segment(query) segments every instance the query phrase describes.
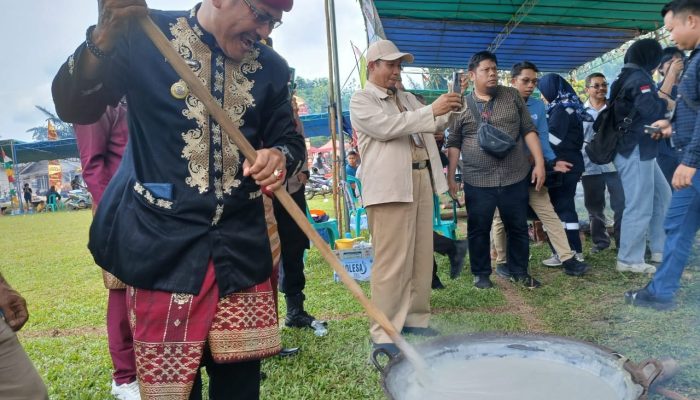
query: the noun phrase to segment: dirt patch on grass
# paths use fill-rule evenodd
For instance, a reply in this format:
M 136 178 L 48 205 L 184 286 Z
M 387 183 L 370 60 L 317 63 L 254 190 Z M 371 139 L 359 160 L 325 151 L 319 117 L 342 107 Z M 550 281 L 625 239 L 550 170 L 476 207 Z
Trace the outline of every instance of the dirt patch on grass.
M 22 338 L 34 339 L 39 338 L 52 338 L 72 336 L 82 336 L 86 335 L 91 336 L 99 336 L 107 334 L 106 327 L 80 327 L 82 328 L 60 329 L 30 331 L 25 331 L 27 332 L 20 331 L 19 336 Z
M 508 304 L 506 308 L 509 312 L 519 317 L 522 321 L 527 332 L 536 332 L 545 333 L 549 332 L 547 325 L 538 317 L 535 308 L 529 305 L 520 294 L 515 286 L 501 277 L 496 275 L 496 279 L 498 283 L 498 287 L 502 292 Z

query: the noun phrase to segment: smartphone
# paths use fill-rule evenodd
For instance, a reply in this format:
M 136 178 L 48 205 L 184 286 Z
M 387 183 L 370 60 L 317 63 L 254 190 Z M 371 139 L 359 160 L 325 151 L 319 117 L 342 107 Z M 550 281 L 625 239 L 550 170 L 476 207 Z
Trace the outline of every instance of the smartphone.
M 456 71 L 452 73 L 452 81 L 451 79 L 452 85 L 451 92 L 454 93 L 462 93 L 461 86 L 461 79 L 462 73 Z
M 289 79 L 288 86 L 290 101 L 296 90 L 295 75 L 295 68 L 290 67 L 289 70 Z
M 659 134 L 661 132 L 661 128 L 648 125 L 644 125 L 644 134 L 649 135 Z

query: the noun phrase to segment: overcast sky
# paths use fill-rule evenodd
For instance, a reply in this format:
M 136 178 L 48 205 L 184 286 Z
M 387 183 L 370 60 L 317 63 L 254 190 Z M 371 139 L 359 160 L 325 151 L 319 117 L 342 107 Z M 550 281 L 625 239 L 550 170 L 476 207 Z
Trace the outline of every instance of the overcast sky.
M 39 105 L 54 111 L 50 91 L 51 81 L 60 66 L 65 60 L 84 39 L 86 28 L 97 21 L 97 0 L 27 0 L 9 3 L 5 12 L 0 14 L 0 31 L 5 39 L 5 61 L 0 64 L 0 105 L 0 139 L 12 138 L 30 141 L 31 137 L 25 130 L 45 124 L 45 117 L 34 105 Z M 272 36 L 276 49 L 296 70 L 297 77 L 312 78 L 328 76 L 324 0 L 295 0 L 292 13 L 285 13 L 282 26 L 273 32 Z M 363 50 L 366 46 L 366 34 L 358 0 L 335 0 L 339 51 L 341 85 L 354 68 L 355 63 L 350 40 Z M 156 9 L 190 9 L 198 0 L 147 0 L 149 7 Z M 352 75 L 358 80 L 356 70 Z

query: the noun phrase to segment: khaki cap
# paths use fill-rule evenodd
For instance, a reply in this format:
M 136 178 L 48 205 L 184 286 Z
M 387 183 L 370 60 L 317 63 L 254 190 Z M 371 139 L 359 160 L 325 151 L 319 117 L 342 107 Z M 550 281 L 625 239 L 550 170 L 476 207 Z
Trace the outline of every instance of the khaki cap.
M 408 63 L 412 63 L 414 60 L 414 56 L 409 53 L 400 52 L 394 43 L 388 40 L 380 40 L 373 43 L 369 46 L 367 53 L 367 61 L 372 62 L 378 60 L 384 60 L 391 61 L 399 59 Z

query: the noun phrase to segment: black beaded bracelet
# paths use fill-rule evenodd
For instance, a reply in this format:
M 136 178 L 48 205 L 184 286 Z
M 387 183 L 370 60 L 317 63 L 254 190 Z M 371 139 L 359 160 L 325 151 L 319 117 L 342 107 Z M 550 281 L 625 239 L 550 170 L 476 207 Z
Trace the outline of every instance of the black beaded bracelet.
M 97 58 L 101 60 L 109 58 L 112 55 L 102 50 L 96 45 L 92 41 L 91 37 L 93 32 L 97 25 L 93 25 L 87 28 L 85 43 L 88 50 Z

